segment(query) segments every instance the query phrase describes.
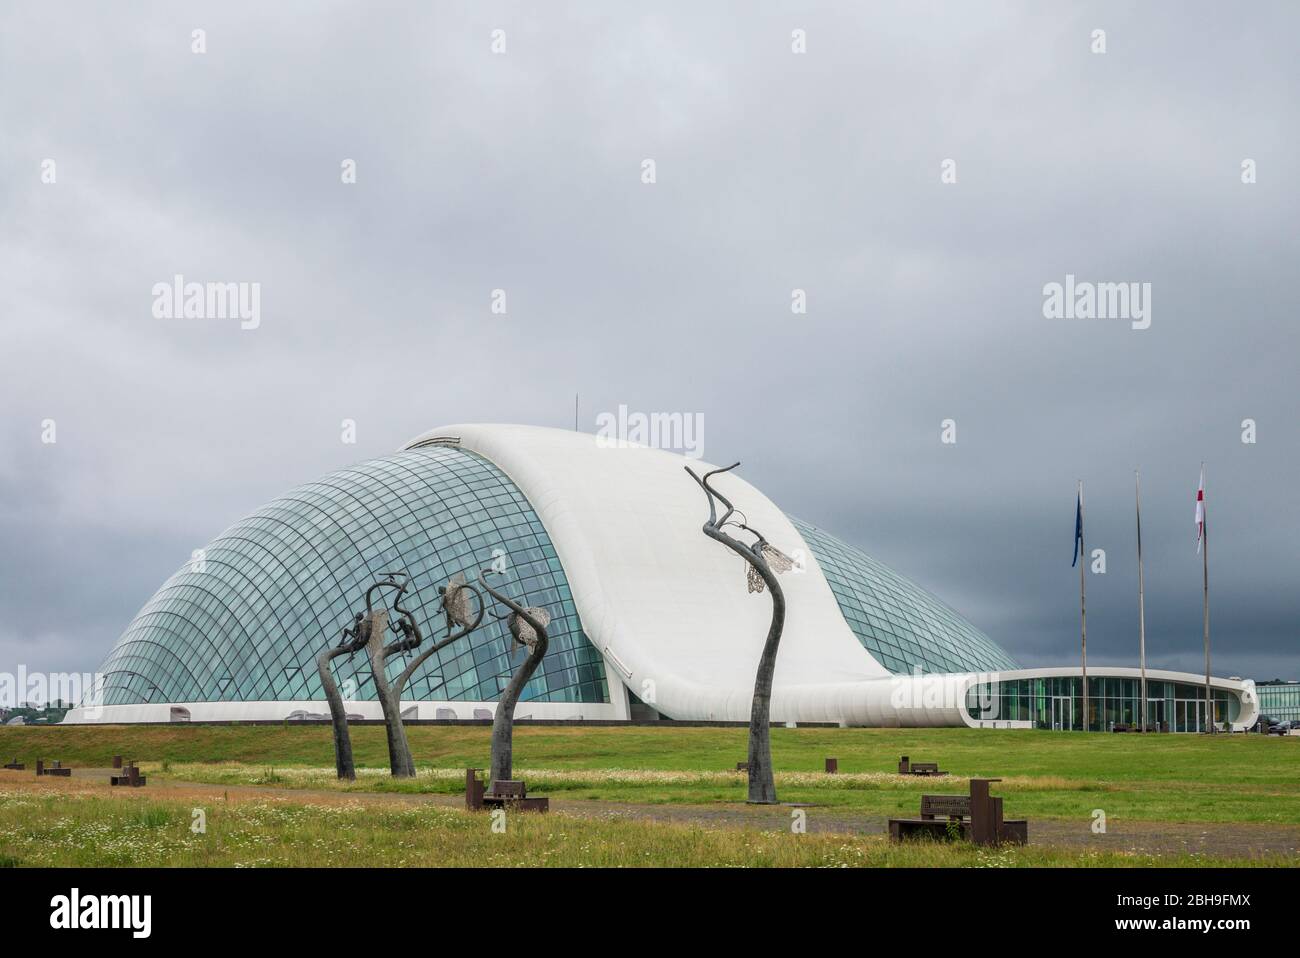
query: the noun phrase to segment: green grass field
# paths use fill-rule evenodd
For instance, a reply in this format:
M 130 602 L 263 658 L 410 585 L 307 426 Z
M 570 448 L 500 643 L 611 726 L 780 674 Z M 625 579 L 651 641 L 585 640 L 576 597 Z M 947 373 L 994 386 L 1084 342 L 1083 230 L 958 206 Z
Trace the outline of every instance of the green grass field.
M 964 867 L 1294 865 L 1300 834 L 1300 740 L 1245 736 L 1151 736 L 976 730 L 775 729 L 772 739 L 780 799 L 811 804 L 807 834 L 791 832 L 789 810 L 745 806 L 745 777 L 731 769 L 745 755 L 746 731 L 740 728 L 630 727 L 519 727 L 515 734 L 515 774 L 557 803 L 549 816 L 509 815 L 505 833 L 492 832 L 489 815 L 467 813 L 450 798 L 463 789 L 463 768 L 487 765 L 489 729 L 482 727 L 411 726 L 408 730 L 420 773 L 412 781 L 389 778 L 382 726 L 352 729 L 360 776 L 352 785 L 336 782 L 328 726 L 0 726 L 0 759 L 26 761 L 29 771 L 0 773 L 0 866 L 298 866 L 302 865 L 577 866 L 960 866 Z M 962 792 L 969 776 L 1000 777 L 1008 817 L 1030 818 L 1032 845 L 983 850 L 964 843 L 890 843 L 879 831 L 882 818 L 916 813 L 921 792 Z M 146 790 L 113 790 L 91 773 L 69 779 L 36 779 L 30 771 L 37 757 L 84 769 L 107 767 L 115 753 L 142 762 L 151 780 Z M 945 780 L 896 776 L 899 755 L 939 762 L 953 774 Z M 1089 832 L 1090 814 L 1099 808 L 1130 832 L 1094 841 Z M 195 807 L 208 817 L 204 834 L 190 830 Z M 825 757 L 838 757 L 841 775 L 823 774 Z
M 982 849 L 968 844 L 914 843 L 894 845 L 880 835 L 825 835 L 736 829 L 714 829 L 648 821 L 581 817 L 560 813 L 509 816 L 504 833 L 492 832 L 488 816 L 440 806 L 378 807 L 351 799 L 334 805 L 286 800 L 239 803 L 169 800 L 139 793 L 100 795 L 9 789 L 0 784 L 0 867 L 220 866 L 224 867 L 447 866 L 868 867 L 1094 867 L 1286 865 L 1275 856 L 1241 860 L 1189 854 L 1159 855 L 1040 847 Z M 205 808 L 206 832 L 197 835 L 190 829 L 196 804 Z
M 1300 824 L 1300 739 L 1257 736 L 1121 735 L 958 729 L 778 729 L 772 732 L 779 798 L 881 816 L 915 813 L 921 792 L 964 790 L 963 776 L 999 777 L 1009 816 L 1082 820 L 1100 806 L 1111 817 L 1137 821 Z M 0 728 L 0 757 L 60 759 L 71 766 L 107 766 L 115 753 L 150 764 L 153 774 L 184 781 L 308 788 L 455 793 L 463 788 L 463 768 L 488 764 L 487 727 L 412 726 L 408 731 L 421 775 L 398 783 L 384 774 L 387 762 L 382 726 L 354 727 L 353 742 L 359 768 L 371 770 L 350 787 L 335 783 L 330 729 L 323 726 L 195 726 L 69 726 Z M 729 770 L 745 756 L 746 732 L 740 728 L 628 727 L 524 727 L 515 730 L 515 773 L 554 796 L 647 804 L 744 802 L 744 776 Z M 893 775 L 899 755 L 938 762 L 955 776 L 945 784 Z M 828 777 L 820 770 L 825 756 L 838 757 L 842 774 Z

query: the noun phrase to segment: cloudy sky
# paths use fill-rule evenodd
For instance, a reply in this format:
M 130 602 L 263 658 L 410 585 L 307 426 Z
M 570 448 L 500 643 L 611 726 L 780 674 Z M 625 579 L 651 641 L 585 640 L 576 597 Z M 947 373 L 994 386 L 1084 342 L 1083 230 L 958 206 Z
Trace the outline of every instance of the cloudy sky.
M 344 464 L 388 452 L 427 427 L 470 420 L 572 426 L 575 391 L 583 430 L 616 407 L 703 416 L 705 458 L 731 462 L 789 512 L 832 530 L 946 599 L 1030 667 L 1076 661 L 1079 577 L 1070 566 L 1076 480 L 1085 480 L 1089 546 L 1107 550 L 1106 574 L 1089 576 L 1089 662 L 1137 664 L 1133 469 L 1142 468 L 1149 659 L 1154 666 L 1202 669 L 1200 566 L 1192 516 L 1199 463 L 1207 461 L 1215 673 L 1300 679 L 1300 529 L 1294 480 L 1300 463 L 1300 351 L 1295 274 L 1300 257 L 1300 76 L 1295 5 L 949 3 L 617 5 L 592 3 L 194 4 L 9 3 L 0 21 L 0 670 L 93 670 L 149 594 L 199 546 L 267 499 Z M 1071 274 L 1082 281 L 1151 283 L 1149 329 L 1122 319 L 1046 319 L 1042 288 Z M 260 322 L 155 317 L 153 286 L 175 277 L 260 285 Z M 506 290 L 508 313 L 491 313 L 492 289 Z M 806 290 L 807 313 L 791 312 L 793 289 Z M 356 444 L 341 442 L 343 419 L 357 422 Z M 1257 442 L 1242 443 L 1242 420 L 1256 421 Z M 940 442 L 943 420 L 956 422 L 956 443 Z

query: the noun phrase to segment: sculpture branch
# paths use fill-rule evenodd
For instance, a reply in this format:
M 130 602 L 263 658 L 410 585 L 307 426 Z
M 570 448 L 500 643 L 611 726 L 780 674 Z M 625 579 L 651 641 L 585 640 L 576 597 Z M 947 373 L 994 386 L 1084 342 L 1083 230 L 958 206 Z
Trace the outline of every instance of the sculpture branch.
M 388 627 L 389 609 L 381 608 L 372 612 L 372 628 L 367 650 L 377 697 L 380 703 L 384 718 L 390 759 L 390 772 L 395 777 L 413 777 L 415 773 L 400 714 L 400 704 L 394 696 L 386 674 L 386 660 L 382 638 Z
M 403 606 L 403 601 L 411 582 L 405 572 L 384 572 L 381 579 L 372 584 L 365 592 L 366 613 L 355 615 L 351 628 L 345 628 L 339 645 L 320 654 L 317 663 L 322 687 L 330 707 L 336 756 L 336 771 L 340 779 L 355 780 L 355 771 L 345 706 L 332 670 L 333 659 L 366 649 L 377 696 L 384 715 L 392 775 L 399 777 L 414 777 L 415 769 L 402 719 L 400 705 L 402 691 L 418 668 L 433 654 L 472 632 L 483 621 L 484 603 L 478 592 L 465 584 L 463 574 L 457 574 L 446 587 L 440 588 L 441 601 L 447 615 L 448 637 L 428 648 L 407 665 L 392 683 L 387 680 L 387 665 L 390 657 L 415 650 L 423 644 L 423 634 L 412 611 Z M 397 590 L 392 607 L 398 618 L 390 625 L 388 608 L 376 608 L 376 594 L 386 589 Z M 479 599 L 479 612 L 470 617 L 468 599 L 462 593 L 468 587 Z M 386 633 L 390 628 L 400 637 L 385 645 Z M 452 635 L 452 623 L 462 627 Z
M 551 618 L 544 609 L 533 607 L 526 608 L 488 585 L 485 576 L 494 572 L 490 569 L 483 569 L 479 575 L 479 585 L 494 599 L 511 610 L 508 626 L 515 644 L 526 647 L 528 651 L 526 659 L 515 672 L 501 695 L 494 717 L 491 745 L 489 783 L 501 780 L 510 780 L 512 776 L 512 736 L 514 712 L 520 695 L 547 651 L 548 639 L 546 628 Z
M 457 632 L 432 645 L 411 661 L 393 683 L 399 694 L 414 673 L 429 657 L 446 647 L 458 641 L 477 629 L 481 623 L 484 616 L 485 606 L 481 593 L 473 585 L 466 585 L 461 587 L 467 589 L 477 598 L 479 609 L 473 621 Z
M 770 706 L 775 663 L 784 624 L 786 603 L 783 591 L 768 559 L 769 555 L 779 560 L 779 567 L 790 569 L 790 560 L 745 522 L 733 522 L 732 517 L 737 511 L 729 499 L 710 484 L 712 476 L 736 469 L 738 462 L 729 467 L 716 469 L 699 476 L 688 465 L 685 469 L 703 490 L 708 500 L 709 518 L 702 526 L 703 533 L 739 555 L 749 564 L 747 579 L 750 592 L 770 590 L 773 604 L 772 616 L 756 674 L 751 709 L 748 748 L 748 802 L 759 804 L 773 804 L 777 801 L 771 760 L 770 737 Z M 754 543 L 746 543 L 722 530 L 730 524 L 754 536 Z M 718 516 L 717 501 L 727 508 L 724 514 Z
M 476 590 L 464 583 L 464 576 L 458 573 L 446 587 L 440 589 L 441 601 L 447 616 L 449 636 L 428 648 L 407 665 L 391 683 L 387 677 L 388 658 L 414 650 L 423 644 L 424 638 L 413 613 L 402 605 L 410 580 L 397 584 L 397 593 L 393 602 L 393 610 L 399 615 L 391 627 L 402 637 L 382 647 L 372 634 L 370 652 L 377 693 L 384 713 L 390 754 L 390 770 L 395 777 L 415 777 L 415 767 L 401 715 L 401 695 L 412 675 L 433 654 L 472 632 L 482 622 L 484 602 Z M 466 588 L 479 597 L 479 612 L 472 620 L 467 615 L 468 601 L 462 593 Z M 450 635 L 453 622 L 462 626 L 460 631 Z
M 361 614 L 356 614 L 351 630 L 345 627 L 340 645 L 323 651 L 317 661 L 321 683 L 330 708 L 336 757 L 336 771 L 338 779 L 355 780 L 355 769 L 345 706 L 332 672 L 332 660 L 342 655 L 350 656 L 365 646 L 369 637 L 370 620 Z

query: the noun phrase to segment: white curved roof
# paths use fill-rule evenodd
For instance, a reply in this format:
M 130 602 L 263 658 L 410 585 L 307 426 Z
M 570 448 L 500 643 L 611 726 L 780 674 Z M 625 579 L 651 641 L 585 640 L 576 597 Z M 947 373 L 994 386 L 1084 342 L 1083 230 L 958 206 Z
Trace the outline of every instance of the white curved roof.
M 454 436 L 461 447 L 484 457 L 511 478 L 543 523 L 564 570 L 585 633 L 605 657 L 611 700 L 603 703 L 530 702 L 526 716 L 542 719 L 628 719 L 624 684 L 669 717 L 688 720 L 748 721 L 757 663 L 770 621 L 771 597 L 747 592 L 745 562 L 700 531 L 708 512 L 706 496 L 684 471 L 685 457 L 637 446 L 610 446 L 587 434 L 527 426 L 461 425 L 434 429 L 407 444 L 407 448 Z M 808 543 L 776 505 L 734 472 L 718 476 L 718 485 L 775 546 L 803 561 L 803 571 L 782 575 L 788 613 L 776 668 L 771 716 L 777 722 L 827 722 L 871 726 L 1030 725 L 1030 721 L 973 718 L 966 712 L 966 693 L 973 683 L 1079 675 L 1080 668 L 890 675 L 854 635 Z M 194 721 L 279 720 L 290 710 L 320 712 L 324 703 L 275 699 L 180 702 L 170 698 L 163 702 L 83 706 L 69 712 L 64 722 L 169 721 L 181 712 Z M 1237 726 L 1252 724 L 1258 712 L 1253 682 L 1215 678 L 1212 685 L 1232 692 L 1241 704 Z M 438 718 L 455 709 L 490 712 L 493 702 L 420 702 L 409 703 L 419 718 Z M 1147 677 L 1199 685 L 1202 676 L 1148 669 Z M 1137 669 L 1100 667 L 1089 670 L 1089 676 L 1137 677 Z M 348 706 L 372 719 L 378 716 L 378 703 L 358 700 Z M 841 570 L 833 550 L 824 554 L 842 590 Z
M 590 434 L 534 426 L 463 424 L 436 428 L 406 443 L 406 449 L 439 437 L 459 437 L 460 445 L 489 459 L 517 484 L 543 522 L 566 573 L 583 626 L 614 672 L 638 695 L 652 687 L 658 709 L 676 718 L 747 720 L 755 670 L 771 617 L 770 597 L 747 592 L 745 561 L 700 531 L 709 511 L 706 496 L 682 468 L 691 461 L 677 454 L 637 446 L 608 444 Z M 811 551 L 782 510 L 735 472 L 718 477 L 715 484 L 768 540 L 788 554 L 803 553 L 805 571 L 782 576 L 788 609 L 774 680 L 773 719 L 839 721 L 866 681 L 890 677 L 853 635 Z M 794 703 L 806 697 L 818 703 L 814 715 Z M 696 472 L 712 467 L 697 461 Z

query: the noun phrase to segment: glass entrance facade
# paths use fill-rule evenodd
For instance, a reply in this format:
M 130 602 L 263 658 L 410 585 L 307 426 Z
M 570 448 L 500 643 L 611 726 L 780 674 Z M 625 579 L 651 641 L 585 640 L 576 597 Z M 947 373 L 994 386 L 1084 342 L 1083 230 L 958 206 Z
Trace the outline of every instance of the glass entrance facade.
M 997 681 L 973 684 L 966 694 L 967 713 L 976 720 L 1030 722 L 1036 729 L 1085 730 L 1081 677 L 1077 676 L 1058 676 Z M 1200 732 L 1209 730 L 1204 686 L 1147 679 L 1146 725 L 1151 731 Z M 1133 727 L 1141 725 L 1140 678 L 1089 677 L 1088 731 L 1111 731 L 1118 725 Z M 1212 719 L 1217 730 L 1238 718 L 1241 706 L 1235 696 L 1224 690 L 1212 689 Z
M 1273 680 L 1256 683 L 1256 687 L 1261 715 L 1280 722 L 1300 721 L 1300 682 L 1292 681 Z

